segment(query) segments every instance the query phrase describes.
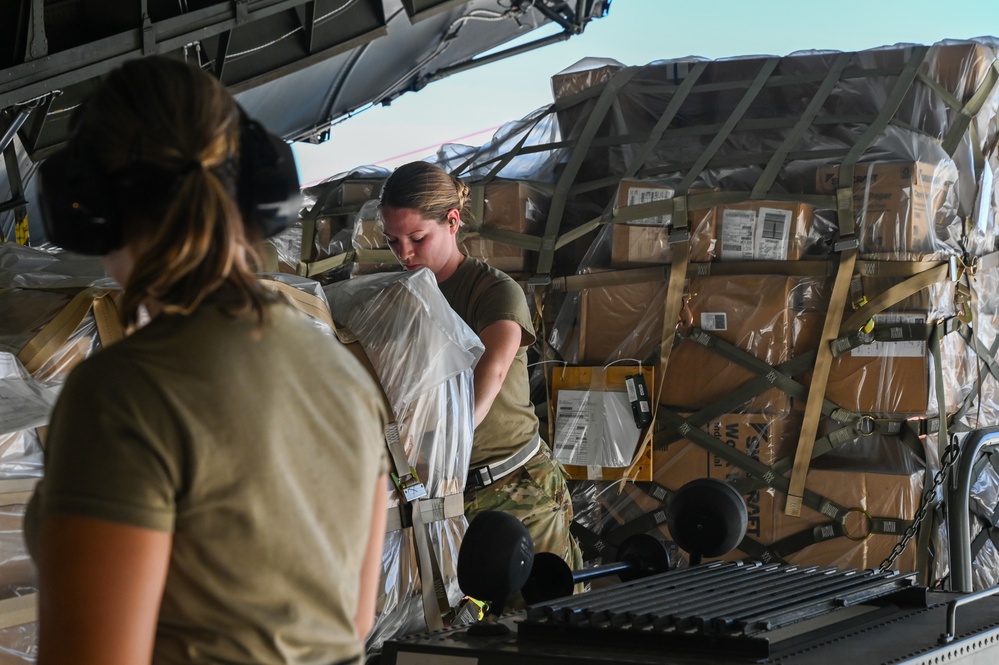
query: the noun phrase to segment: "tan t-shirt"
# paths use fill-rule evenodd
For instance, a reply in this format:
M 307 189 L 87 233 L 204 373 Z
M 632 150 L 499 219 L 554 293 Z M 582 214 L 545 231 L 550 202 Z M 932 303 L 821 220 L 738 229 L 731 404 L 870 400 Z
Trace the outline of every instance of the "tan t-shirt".
M 537 434 L 539 423 L 531 401 L 527 362 L 527 348 L 535 339 L 530 314 L 524 293 L 520 286 L 507 275 L 471 257 L 466 257 L 452 276 L 438 286 L 449 304 L 477 335 L 491 324 L 503 320 L 515 321 L 522 329 L 522 342 L 504 382 L 488 414 L 475 430 L 470 465 L 475 467 L 500 461 L 517 452 Z
M 27 536 L 34 541 L 39 519 L 54 513 L 88 516 L 173 533 L 172 550 L 156 636 L 153 663 L 332 663 L 359 656 L 364 649 L 353 626 L 361 567 L 372 515 L 373 491 L 385 468 L 383 429 L 386 415 L 376 386 L 354 357 L 287 304 L 271 304 L 263 331 L 255 331 L 256 318 L 248 314 L 233 319 L 212 302 L 189 316 L 161 316 L 129 337 L 86 360 L 70 375 L 53 415 L 48 442 L 45 476 L 29 507 Z

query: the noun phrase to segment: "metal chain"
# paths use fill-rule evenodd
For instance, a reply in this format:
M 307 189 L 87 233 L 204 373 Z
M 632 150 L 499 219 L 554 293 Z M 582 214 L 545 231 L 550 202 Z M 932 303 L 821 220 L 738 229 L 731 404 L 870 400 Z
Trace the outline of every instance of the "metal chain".
M 879 566 L 879 572 L 884 572 L 890 569 L 911 540 L 915 537 L 921 523 L 925 518 L 929 510 L 932 497 L 936 494 L 941 485 L 946 481 L 951 468 L 960 456 L 960 446 L 956 443 L 952 443 L 947 446 L 941 459 L 941 467 L 935 476 L 931 487 L 926 490 L 922 497 L 921 503 L 913 518 L 911 523 L 886 559 Z

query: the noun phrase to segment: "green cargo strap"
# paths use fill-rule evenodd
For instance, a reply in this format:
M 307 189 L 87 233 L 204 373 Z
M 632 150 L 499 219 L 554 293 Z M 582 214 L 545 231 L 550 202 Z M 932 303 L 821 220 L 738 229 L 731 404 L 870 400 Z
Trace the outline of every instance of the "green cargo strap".
M 729 138 L 731 134 L 753 102 L 762 90 L 770 76 L 781 59 L 775 57 L 766 59 L 756 76 L 717 133 L 695 161 L 677 188 L 680 191 L 686 192 L 705 169 L 720 148 Z
M 608 542 L 617 543 L 623 542 L 627 537 L 641 533 L 646 533 L 658 528 L 666 523 L 666 508 L 664 507 L 651 511 L 647 512 L 618 526 L 604 534 Z
M 768 546 L 769 551 L 784 559 L 810 546 L 839 538 L 847 538 L 856 542 L 864 541 L 870 535 L 901 536 L 912 521 L 893 518 L 867 516 L 868 533 L 863 536 L 853 536 L 848 533 L 844 522 L 832 521 L 806 529 L 786 537 Z
M 948 262 L 937 262 L 930 268 L 909 278 L 904 281 L 889 288 L 860 307 L 849 317 L 842 324 L 839 330 L 839 335 L 845 335 L 860 329 L 875 315 L 934 284 L 947 280 L 950 274 L 950 268 Z
M 785 160 L 792 149 L 798 145 L 805 133 L 812 125 L 814 119 L 822 109 L 828 97 L 840 80 L 840 76 L 852 57 L 851 53 L 845 52 L 838 55 L 830 67 L 828 73 L 799 119 L 770 159 L 752 191 L 751 198 L 755 200 L 767 198 L 770 188 L 785 164 Z
M 693 327 L 686 338 L 711 350 L 730 361 L 756 374 L 765 378 L 776 388 L 793 397 L 803 399 L 807 394 L 804 386 L 800 383 L 742 349 L 701 328 Z M 827 413 L 838 406 L 823 397 L 819 402 L 820 410 Z M 796 363 L 792 367 L 798 368 L 800 364 Z M 743 390 L 739 388 L 735 392 Z
M 740 542 L 737 549 L 748 555 L 748 559 L 756 560 L 769 565 L 784 564 L 786 563 L 778 552 L 754 539 L 746 535 Z
M 877 342 L 927 341 L 935 324 L 897 323 L 876 324 L 874 329 L 868 332 L 863 329 L 853 331 L 830 342 L 830 348 L 833 356 L 836 357 L 853 350 Z
M 999 78 L 999 62 L 993 62 L 983 82 L 969 100 L 962 106 L 960 100 L 955 98 L 950 92 L 928 77 L 923 78 L 924 82 L 939 93 L 945 102 L 959 113 L 947 133 L 943 138 L 942 146 L 948 155 L 953 157 L 963 135 L 970 125 L 973 118 L 979 113 L 992 92 Z M 981 145 L 977 141 L 971 145 Z
M 790 482 L 787 478 L 775 472 L 771 467 L 728 445 L 689 423 L 681 416 L 665 411 L 663 415 L 664 421 L 673 427 L 685 438 L 732 464 L 754 478 L 761 480 L 768 486 L 786 494 Z M 810 508 L 832 519 L 839 519 L 847 512 L 845 508 L 811 490 L 805 489 L 802 494 L 803 503 Z
M 687 98 L 697 81 L 708 66 L 709 61 L 703 61 L 695 64 L 674 93 L 659 119 L 650 132 L 647 139 L 625 170 L 622 178 L 632 178 L 646 161 L 679 111 L 683 103 Z
M 685 422 L 699 428 L 722 415 L 735 412 L 737 407 L 767 390 L 775 386 L 768 370 L 767 374 L 758 376 L 732 391 L 722 398 L 688 416 Z M 814 359 L 814 352 L 809 352 L 772 368 L 785 377 L 792 376 L 810 367 Z M 674 429 L 667 426 L 657 431 L 655 439 L 655 450 L 664 450 L 671 444 L 684 438 Z M 666 409 L 661 404 L 659 409 Z
M 614 546 L 592 530 L 580 524 L 579 522 L 573 521 L 570 526 L 570 532 L 577 540 L 584 554 L 584 559 L 592 559 L 602 557 L 608 552 L 613 552 Z
M 603 89 L 582 129 L 562 174 L 557 182 L 543 235 L 543 240 L 536 270 L 537 276 L 546 276 L 550 275 L 554 259 L 555 244 L 565 208 L 568 191 L 585 159 L 587 151 L 603 120 L 612 106 L 617 100 L 617 93 L 638 71 L 638 67 L 628 67 L 616 73 Z

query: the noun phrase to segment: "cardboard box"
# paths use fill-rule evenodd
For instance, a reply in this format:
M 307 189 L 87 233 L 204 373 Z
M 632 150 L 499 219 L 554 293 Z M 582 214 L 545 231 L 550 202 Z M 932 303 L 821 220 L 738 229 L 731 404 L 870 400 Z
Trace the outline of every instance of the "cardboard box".
M 854 173 L 854 202 L 859 246 L 861 255 L 884 259 L 905 260 L 918 260 L 936 250 L 936 238 L 935 225 L 939 222 L 943 228 L 947 225 L 946 217 L 955 213 L 944 209 L 954 207 L 949 204 L 957 177 L 956 169 L 952 163 L 930 164 L 919 162 L 870 162 L 856 165 Z M 816 173 L 816 191 L 821 194 L 832 194 L 839 186 L 838 176 L 840 167 L 836 165 L 821 166 Z
M 553 99 L 558 101 L 579 93 L 591 88 L 605 84 L 617 73 L 626 67 L 621 63 L 609 58 L 586 57 L 552 76 L 551 83 Z
M 463 220 L 466 224 L 459 242 L 461 251 L 465 254 L 479 259 L 504 272 L 523 272 L 533 270 L 536 253 L 501 242 L 485 238 L 477 233 L 478 228 L 489 228 L 536 236 L 543 233 L 551 201 L 548 195 L 521 181 L 504 181 L 500 180 L 473 189 L 469 215 Z
M 600 365 L 628 358 L 642 360 L 661 343 L 667 283 L 663 281 L 584 289 L 580 293 L 577 364 Z
M 847 410 L 860 413 L 913 415 L 926 413 L 929 402 L 929 363 L 926 342 L 877 342 L 860 347 L 833 359 L 825 392 L 826 398 Z M 816 312 L 804 312 L 795 316 L 795 336 L 794 347 L 796 355 L 818 348 L 825 314 Z M 898 322 L 907 323 L 925 323 L 926 313 L 910 312 L 906 313 L 885 313 L 875 317 L 876 324 L 887 325 Z M 797 379 L 807 387 L 811 380 L 811 372 L 807 371 Z M 795 399 L 795 407 L 804 409 L 804 403 Z
M 793 456 L 800 431 L 800 414 L 788 412 L 781 414 L 750 413 L 744 414 L 724 414 L 699 428 L 729 446 L 769 466 L 784 458 Z M 689 450 L 687 444 L 692 443 L 675 433 L 667 438 L 676 438 L 662 450 L 656 450 L 654 457 L 654 477 L 657 482 L 674 489 L 695 478 L 715 477 L 718 469 L 727 469 L 729 474 L 734 468 L 724 459 L 695 444 L 697 450 Z M 726 475 L 719 479 L 729 479 Z
M 652 264 L 668 264 L 672 262 L 672 249 L 667 241 L 672 220 L 672 215 L 661 215 L 613 225 L 611 235 L 611 266 L 615 268 L 639 267 Z M 715 219 L 711 209 L 690 211 L 688 224 L 691 234 L 689 244 L 689 261 L 694 262 L 707 262 L 712 260 L 715 254 Z M 672 199 L 674 193 L 672 188 L 655 183 L 637 180 L 622 180 L 618 188 L 616 207 L 621 208 L 656 201 Z
M 733 277 L 719 276 L 689 279 L 686 314 L 692 324 L 713 334 L 771 366 L 779 364 L 789 359 L 791 352 L 791 337 L 789 303 L 791 279 L 781 276 L 742 275 Z M 668 363 L 660 403 L 683 410 L 695 411 L 716 401 L 757 376 L 749 371 L 696 342 L 687 339 L 675 346 Z M 772 387 L 748 402 L 739 410 L 746 412 L 777 413 L 785 411 L 789 405 L 788 394 Z
M 336 243 L 338 233 L 344 241 L 341 232 L 353 228 L 356 214 L 367 201 L 378 198 L 386 178 L 348 178 L 336 183 L 324 183 L 305 191 L 316 197 L 316 205 L 322 206 L 315 220 L 315 231 L 313 242 L 315 253 L 314 260 L 336 255 L 350 248 L 343 243 Z
M 776 201 L 748 201 L 743 203 L 731 204 L 716 207 L 712 213 L 717 225 L 718 242 L 717 257 L 723 261 L 766 260 L 798 260 L 804 258 L 815 239 L 812 235 L 813 229 L 814 207 L 807 204 Z
M 904 523 L 898 520 L 911 521 L 919 504 L 922 488 L 922 471 L 908 474 L 863 473 L 812 469 L 808 474 L 806 487 L 849 510 L 844 523 L 847 536 L 838 535 L 785 555 L 784 560 L 791 564 L 829 566 L 844 569 L 856 568 L 861 569 L 876 568 L 891 552 L 904 531 Z M 745 494 L 748 516 L 746 536 L 761 545 L 771 545 L 796 534 L 814 529 L 823 537 L 832 533 L 828 531 L 830 518 L 805 506 L 799 518 L 784 515 L 785 495 L 768 486 Z M 712 478 L 729 481 L 745 476 L 742 471 L 722 460 L 714 460 L 695 444 L 686 441 L 678 443 L 668 458 L 662 459 L 656 451 L 654 480 L 675 491 L 694 478 Z M 916 569 L 916 543 L 913 539 L 896 561 L 895 567 L 905 573 Z M 885 526 L 898 532 L 871 534 L 869 517 L 890 519 Z M 737 549 L 718 559 L 733 561 L 749 558 L 749 554 Z M 736 448 L 745 450 L 746 441 L 735 441 Z M 663 523 L 660 530 L 668 538 L 668 530 Z

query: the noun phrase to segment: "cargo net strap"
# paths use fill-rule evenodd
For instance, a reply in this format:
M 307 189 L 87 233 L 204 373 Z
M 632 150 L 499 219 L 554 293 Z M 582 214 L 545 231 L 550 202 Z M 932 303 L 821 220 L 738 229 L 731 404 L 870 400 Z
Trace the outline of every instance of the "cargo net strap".
M 107 289 L 89 287 L 78 292 L 62 310 L 27 342 L 17 354 L 18 359 L 29 373 L 33 374 L 44 366 L 55 353 L 66 344 L 88 314 L 92 312 L 102 346 L 108 346 L 124 337 L 124 331 L 116 301 L 121 292 Z

